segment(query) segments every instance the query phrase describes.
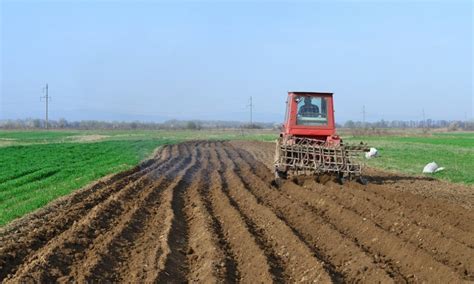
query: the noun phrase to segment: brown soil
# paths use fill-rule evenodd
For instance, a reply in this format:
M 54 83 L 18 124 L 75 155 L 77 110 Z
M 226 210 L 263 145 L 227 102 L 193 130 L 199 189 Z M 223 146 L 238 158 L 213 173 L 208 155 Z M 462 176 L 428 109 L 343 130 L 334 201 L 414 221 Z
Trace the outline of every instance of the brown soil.
M 82 135 L 70 136 L 66 137 L 68 138 L 72 141 L 77 142 L 93 142 L 102 140 L 110 136 L 105 135 L 99 135 L 96 134 L 92 135 Z
M 279 189 L 272 186 L 271 166 L 274 147 L 272 143 L 250 142 L 188 142 L 161 148 L 154 158 L 133 169 L 104 179 L 55 202 L 45 208 L 16 221 L 0 231 L 0 280 L 8 283 L 29 282 L 200 282 L 245 282 L 249 283 L 272 282 L 458 282 L 474 280 L 474 220 L 472 188 L 419 177 L 399 176 L 369 169 L 371 183 L 365 187 L 351 181 L 342 186 L 330 180 L 321 185 L 310 178 L 299 179 L 297 183 L 287 180 Z

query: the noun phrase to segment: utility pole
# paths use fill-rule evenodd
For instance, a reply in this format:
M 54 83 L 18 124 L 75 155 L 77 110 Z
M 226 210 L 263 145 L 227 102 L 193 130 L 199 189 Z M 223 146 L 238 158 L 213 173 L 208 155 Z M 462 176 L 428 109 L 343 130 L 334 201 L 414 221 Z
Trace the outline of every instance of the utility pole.
M 48 92 L 48 84 L 46 84 L 45 88 L 42 90 L 45 92 L 45 96 L 41 97 L 41 99 L 45 98 L 45 128 L 48 129 L 48 105 L 50 98 Z
M 249 103 L 250 111 L 250 127 L 252 127 L 253 123 L 253 107 L 252 96 L 250 96 L 250 105 Z
M 422 119 L 423 117 L 422 126 L 423 130 L 425 127 L 426 122 L 425 121 L 425 112 L 423 108 L 422 111 Z
M 366 124 L 366 114 L 365 105 L 363 105 L 362 116 L 363 114 L 363 128 L 365 128 Z

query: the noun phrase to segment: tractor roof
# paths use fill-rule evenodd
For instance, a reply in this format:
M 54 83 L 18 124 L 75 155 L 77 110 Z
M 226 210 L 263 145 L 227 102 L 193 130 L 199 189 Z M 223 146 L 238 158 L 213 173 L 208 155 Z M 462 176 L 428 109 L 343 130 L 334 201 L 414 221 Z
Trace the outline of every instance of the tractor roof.
M 319 95 L 328 95 L 332 96 L 334 94 L 330 92 L 312 92 L 296 91 L 290 91 L 287 93 L 291 94 L 290 93 L 298 95 L 316 95 L 314 96 Z

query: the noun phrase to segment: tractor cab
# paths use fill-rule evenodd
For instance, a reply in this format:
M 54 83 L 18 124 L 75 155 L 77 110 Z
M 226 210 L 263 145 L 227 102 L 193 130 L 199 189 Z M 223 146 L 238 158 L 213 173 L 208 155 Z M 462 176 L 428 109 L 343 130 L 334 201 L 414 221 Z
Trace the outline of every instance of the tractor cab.
M 312 138 L 326 141 L 328 137 L 331 137 L 335 135 L 335 128 L 333 102 L 333 93 L 313 92 L 289 92 L 287 101 L 285 119 L 282 131 L 281 136 L 287 136 Z

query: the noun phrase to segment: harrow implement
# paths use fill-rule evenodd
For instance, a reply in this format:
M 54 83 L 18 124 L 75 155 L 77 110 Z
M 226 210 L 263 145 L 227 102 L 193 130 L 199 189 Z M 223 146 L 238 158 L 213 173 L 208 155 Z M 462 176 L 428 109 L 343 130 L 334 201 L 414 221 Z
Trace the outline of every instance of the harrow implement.
M 284 143 L 281 138 L 277 141 L 276 152 L 276 158 L 275 165 L 277 172 L 295 175 L 319 175 L 327 173 L 341 175 L 344 177 L 360 177 L 362 173 L 362 165 L 359 161 L 362 153 L 369 150 L 366 145 L 331 145 L 326 141 L 308 138 L 302 138 L 296 139 L 294 143 Z

